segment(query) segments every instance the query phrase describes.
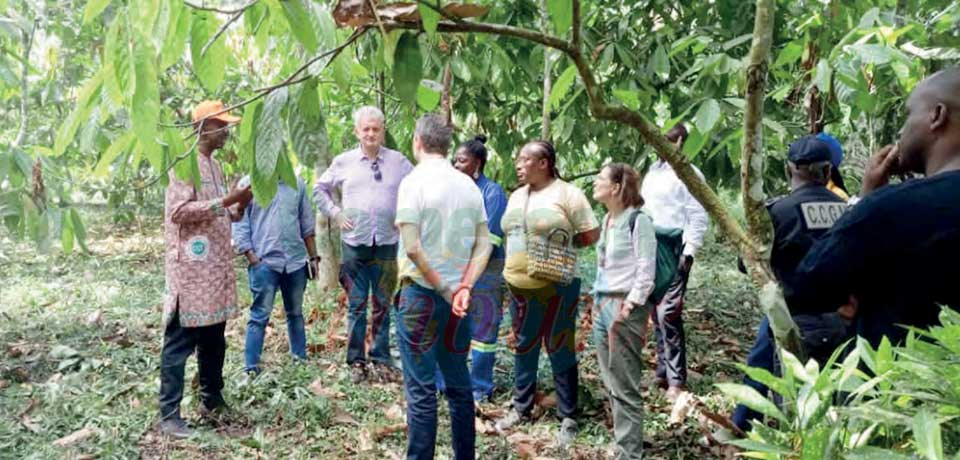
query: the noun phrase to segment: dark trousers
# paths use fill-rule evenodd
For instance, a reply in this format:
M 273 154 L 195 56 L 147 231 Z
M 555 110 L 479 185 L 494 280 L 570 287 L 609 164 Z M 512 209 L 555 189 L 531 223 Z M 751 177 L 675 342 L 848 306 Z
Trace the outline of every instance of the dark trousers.
M 747 357 L 747 366 L 765 369 L 775 375 L 775 346 L 768 318 L 764 316 L 759 327 L 756 340 Z M 751 429 L 750 420 L 760 420 L 763 415 L 740 403 L 735 409 L 732 418 L 733 423 L 742 430 L 747 431 Z M 766 396 L 768 390 L 766 386 L 746 375 L 743 383 L 756 390 L 762 395 Z
M 397 245 L 363 246 L 353 246 L 342 244 L 340 275 L 340 283 L 347 294 L 349 303 L 347 331 L 348 335 L 347 363 L 366 362 L 365 340 L 367 329 L 367 305 L 372 290 L 373 305 L 370 320 L 370 330 L 374 340 L 369 354 L 371 359 L 377 362 L 391 364 L 389 345 L 390 308 L 396 288 L 397 278 Z
M 689 272 L 679 271 L 677 275 L 660 302 L 651 312 L 653 321 L 656 343 L 657 354 L 656 377 L 667 381 L 669 386 L 680 386 L 685 385 L 687 379 L 685 338 L 682 315 L 684 303 L 684 298 Z
M 208 408 L 214 408 L 224 404 L 222 394 L 223 382 L 222 373 L 226 348 L 224 333 L 226 322 L 200 327 L 187 328 L 180 325 L 178 310 L 166 326 L 164 334 L 164 341 L 161 353 L 161 382 L 159 398 L 160 414 L 161 420 L 179 415 L 180 402 L 183 396 L 185 364 L 188 357 L 196 350 L 197 356 L 200 393 L 200 400 Z
M 451 306 L 433 290 L 412 283 L 402 288 L 399 298 L 396 326 L 398 345 L 401 356 L 407 412 L 408 438 L 407 459 L 434 459 L 437 428 L 437 388 L 435 378 L 438 369 L 446 382 L 445 395 L 448 401 L 451 420 L 452 442 L 455 460 L 473 459 L 475 455 L 475 413 L 470 376 L 466 362 L 470 344 L 470 317 L 459 318 L 451 314 Z
M 574 418 L 577 412 L 578 384 L 578 369 L 576 353 L 576 339 L 577 311 L 580 287 L 580 279 L 575 279 L 568 285 L 553 283 L 541 289 L 522 289 L 508 284 L 510 295 L 510 312 L 512 319 L 512 331 L 516 339 L 515 362 L 515 383 L 514 408 L 522 415 L 529 416 L 534 407 L 541 346 L 545 346 L 551 363 L 558 400 L 558 411 L 561 417 Z

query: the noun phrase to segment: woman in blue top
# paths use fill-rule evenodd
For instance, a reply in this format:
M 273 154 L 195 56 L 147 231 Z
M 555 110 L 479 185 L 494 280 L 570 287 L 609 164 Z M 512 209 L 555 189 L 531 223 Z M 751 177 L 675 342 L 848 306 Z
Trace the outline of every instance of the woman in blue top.
M 457 150 L 454 161 L 454 167 L 474 179 L 482 194 L 487 215 L 487 223 L 493 248 L 486 268 L 472 290 L 470 307 L 468 311 L 471 319 L 471 356 L 472 360 L 471 379 L 475 401 L 489 400 L 492 396 L 494 386 L 493 375 L 499 328 L 503 314 L 502 310 L 503 292 L 503 273 L 505 254 L 503 247 L 503 232 L 501 226 L 501 220 L 507 205 L 507 198 L 501 186 L 487 178 L 483 173 L 487 159 L 486 136 L 480 135 L 460 145 Z M 441 374 L 437 372 L 437 385 L 443 392 L 443 384 Z

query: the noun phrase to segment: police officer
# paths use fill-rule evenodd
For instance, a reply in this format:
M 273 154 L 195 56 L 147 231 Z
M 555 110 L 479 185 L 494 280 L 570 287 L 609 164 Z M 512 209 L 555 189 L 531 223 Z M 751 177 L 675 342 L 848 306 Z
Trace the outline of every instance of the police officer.
M 774 238 L 770 263 L 774 273 L 781 285 L 789 308 L 795 293 L 790 282 L 793 272 L 814 242 L 828 230 L 847 209 L 844 200 L 826 188 L 831 178 L 831 150 L 827 143 L 811 135 L 803 137 L 789 146 L 787 167 L 790 180 L 791 193 L 785 197 L 773 198 L 766 205 L 773 224 Z M 794 319 L 801 331 L 806 352 L 815 359 L 822 360 L 846 337 L 847 322 L 835 312 L 821 315 L 794 315 Z M 768 318 L 764 317 L 759 327 L 756 341 L 747 358 L 747 365 L 766 369 L 774 373 L 775 348 Z M 740 404 L 734 411 L 733 421 L 742 431 L 750 430 L 749 420 L 758 419 L 761 415 Z M 764 395 L 767 390 L 765 386 L 745 376 L 745 383 Z

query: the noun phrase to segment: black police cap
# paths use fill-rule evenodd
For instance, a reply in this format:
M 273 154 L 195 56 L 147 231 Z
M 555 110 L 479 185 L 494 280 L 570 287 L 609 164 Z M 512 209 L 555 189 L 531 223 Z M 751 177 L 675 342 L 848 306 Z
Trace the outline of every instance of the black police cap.
M 812 135 L 807 135 L 795 141 L 789 146 L 788 157 L 789 161 L 798 165 L 808 164 L 831 161 L 831 151 L 828 144 Z

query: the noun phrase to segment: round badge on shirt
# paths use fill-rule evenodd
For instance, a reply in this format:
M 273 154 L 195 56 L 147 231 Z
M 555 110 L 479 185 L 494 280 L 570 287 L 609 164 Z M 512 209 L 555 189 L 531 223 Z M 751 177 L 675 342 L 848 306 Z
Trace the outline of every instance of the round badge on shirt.
M 186 244 L 186 253 L 189 259 L 195 261 L 201 261 L 206 260 L 209 254 L 209 240 L 206 236 L 200 235 L 189 239 Z

